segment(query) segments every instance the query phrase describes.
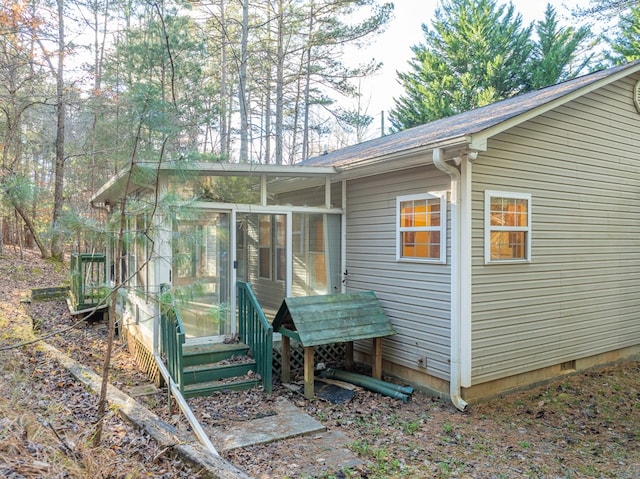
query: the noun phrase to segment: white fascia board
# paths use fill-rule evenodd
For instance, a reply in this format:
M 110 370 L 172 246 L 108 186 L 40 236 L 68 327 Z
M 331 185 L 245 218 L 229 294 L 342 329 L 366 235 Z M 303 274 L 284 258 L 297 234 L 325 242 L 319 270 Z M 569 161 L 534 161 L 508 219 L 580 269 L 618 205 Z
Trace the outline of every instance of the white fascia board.
M 640 62 L 637 65 L 631 68 L 624 69 L 612 75 L 606 76 L 596 81 L 541 105 L 505 121 L 488 128 L 481 132 L 471 135 L 470 145 L 480 145 L 484 143 L 486 151 L 486 144 L 488 139 L 541 115 L 605 86 L 640 71 Z
M 199 163 L 187 165 L 173 162 L 167 162 L 160 164 L 155 163 L 139 162 L 135 168 L 146 168 L 169 173 L 173 171 L 185 171 L 204 176 L 210 175 L 223 176 L 252 176 L 256 175 L 265 176 L 290 177 L 334 176 L 338 174 L 338 170 L 334 167 L 320 166 L 273 165 L 253 164 L 218 163 Z M 122 170 L 101 187 L 91 200 L 94 205 L 103 204 L 107 201 L 122 198 L 125 194 L 124 190 L 127 176 L 131 168 L 130 166 Z M 135 186 L 140 189 L 140 184 Z
M 213 173 L 220 175 L 262 175 L 286 177 L 299 177 L 337 174 L 339 170 L 330 166 L 311 166 L 289 165 L 258 164 L 254 163 L 201 163 L 185 164 L 173 162 L 166 162 L 160 168 L 161 170 L 172 171 L 185 171 L 194 172 L 204 175 L 209 175 Z
M 116 174 L 93 195 L 90 201 L 91 204 L 101 204 L 117 195 L 114 193 L 119 190 L 122 191 L 124 187 L 122 183 L 127 174 L 129 173 L 130 167 L 127 167 Z
M 452 158 L 460 155 L 468 151 L 471 138 L 466 135 L 436 142 L 416 148 L 408 149 L 377 157 L 370 158 L 355 162 L 339 167 L 340 171 L 339 179 L 353 179 L 376 175 L 413 167 L 423 166 L 426 163 L 433 163 L 432 155 L 434 148 L 441 148 L 445 153 L 446 158 Z

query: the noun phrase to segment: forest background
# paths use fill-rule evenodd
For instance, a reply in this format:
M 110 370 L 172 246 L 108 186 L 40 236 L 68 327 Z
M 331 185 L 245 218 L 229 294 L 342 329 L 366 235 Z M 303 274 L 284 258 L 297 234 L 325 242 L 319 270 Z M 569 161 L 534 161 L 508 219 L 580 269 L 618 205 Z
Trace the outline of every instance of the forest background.
M 198 1 L 166 0 L 19 0 L 3 2 L 0 11 L 0 256 L 5 245 L 38 247 L 42 256 L 63 259 L 66 251 L 91 249 L 86 233 L 102 213 L 90 207 L 90 198 L 110 177 L 136 162 L 159 163 L 166 160 L 250 162 L 286 165 L 370 138 L 374 120 L 361 84 L 385 68 L 374 58 L 346 53 L 364 50 L 393 20 L 394 4 L 373 0 L 224 0 Z M 495 0 L 448 0 L 440 2 L 434 16 L 422 24 L 423 41 L 410 49 L 414 57 L 397 77 L 405 93 L 397 98 L 380 130 L 385 134 L 574 77 L 593 70 L 638 58 L 640 50 L 640 3 L 636 0 L 585 0 L 585 6 L 574 10 L 570 24 L 562 23 L 549 5 L 542 20 L 527 25 L 513 4 Z M 510 61 L 503 52 L 515 52 Z

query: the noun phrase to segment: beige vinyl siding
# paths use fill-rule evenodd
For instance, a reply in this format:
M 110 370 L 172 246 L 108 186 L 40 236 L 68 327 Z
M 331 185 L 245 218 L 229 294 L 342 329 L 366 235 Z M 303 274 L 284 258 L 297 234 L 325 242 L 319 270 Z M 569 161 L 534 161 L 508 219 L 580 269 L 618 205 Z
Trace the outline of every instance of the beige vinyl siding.
M 396 261 L 396 196 L 449 190 L 449 178 L 424 160 L 426 166 L 396 173 L 354 180 L 347 183 L 347 208 L 346 261 L 348 273 L 347 282 L 348 291 L 375 291 L 398 334 L 383 341 L 383 355 L 385 360 L 448 380 L 449 371 L 450 291 L 450 275 L 449 264 L 431 264 Z M 418 357 L 426 357 L 426 368 L 418 368 Z M 357 345 L 368 349 L 368 343 Z
M 248 280 L 251 284 L 257 299 L 267 315 L 267 319 L 271 320 L 285 297 L 285 282 L 274 279 L 275 273 L 272 265 L 272 279 L 259 277 L 259 245 L 257 240 L 258 236 L 258 225 L 257 223 L 258 215 L 252 214 L 244 217 L 248 220 L 247 227 L 247 268 Z M 272 243 L 272 248 L 276 247 Z
M 285 205 L 308 206 L 325 207 L 325 193 L 324 182 L 321 186 L 316 186 L 312 188 L 306 188 L 278 194 L 273 199 L 269 199 L 268 204 Z M 342 186 L 340 182 L 333 182 L 331 185 L 330 197 L 331 207 L 340 208 L 342 205 Z
M 622 348 L 640 343 L 640 117 L 632 103 L 633 80 L 624 80 L 585 96 L 495 137 L 473 165 L 473 278 L 472 295 L 473 326 L 472 375 L 475 384 Z M 483 196 L 486 189 L 532 193 L 532 259 L 530 264 L 484 265 Z

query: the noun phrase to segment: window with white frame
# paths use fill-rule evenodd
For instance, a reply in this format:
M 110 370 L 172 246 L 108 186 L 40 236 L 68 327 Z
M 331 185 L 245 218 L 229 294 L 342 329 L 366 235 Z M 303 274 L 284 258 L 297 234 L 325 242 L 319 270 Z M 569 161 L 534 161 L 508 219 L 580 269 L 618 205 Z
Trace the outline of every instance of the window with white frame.
M 271 279 L 272 275 L 271 265 L 272 267 L 272 228 L 271 215 L 258 215 L 259 241 L 259 278 Z
M 485 195 L 485 217 L 484 221 L 485 229 L 485 263 L 528 262 L 531 258 L 531 194 L 510 192 L 492 191 L 486 190 Z
M 415 195 L 401 196 L 397 198 L 397 223 L 396 258 L 400 261 L 446 262 L 446 194 L 424 193 Z
M 260 278 L 284 281 L 286 277 L 286 259 L 285 238 L 286 230 L 285 215 L 276 215 L 262 214 L 258 215 L 259 241 L 259 276 Z

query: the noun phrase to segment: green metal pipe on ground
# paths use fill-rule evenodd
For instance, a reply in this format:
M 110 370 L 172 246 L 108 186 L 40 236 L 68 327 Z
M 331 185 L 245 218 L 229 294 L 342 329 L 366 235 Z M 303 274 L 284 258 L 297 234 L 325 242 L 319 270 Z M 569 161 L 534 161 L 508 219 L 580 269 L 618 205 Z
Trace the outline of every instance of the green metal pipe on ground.
M 345 378 L 352 377 L 361 377 L 366 378 L 366 380 L 372 383 L 376 383 L 384 387 L 387 387 L 400 392 L 407 395 L 411 395 L 415 389 L 409 386 L 403 385 L 399 385 L 391 383 L 378 379 L 372 377 L 366 376 L 351 372 L 341 370 L 331 369 L 326 370 L 332 372 L 331 374 L 337 375 L 336 374 Z M 336 375 L 336 379 L 340 379 L 337 377 Z M 349 380 L 345 379 L 347 381 Z
M 322 376 L 331 379 L 335 379 L 351 383 L 393 398 L 402 400 L 404 403 L 408 402 L 408 395 L 414 391 L 412 387 L 395 385 L 378 379 L 355 373 L 340 370 L 328 369 L 322 373 Z

